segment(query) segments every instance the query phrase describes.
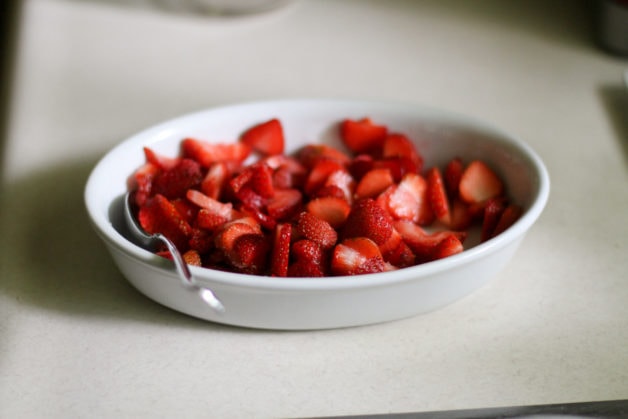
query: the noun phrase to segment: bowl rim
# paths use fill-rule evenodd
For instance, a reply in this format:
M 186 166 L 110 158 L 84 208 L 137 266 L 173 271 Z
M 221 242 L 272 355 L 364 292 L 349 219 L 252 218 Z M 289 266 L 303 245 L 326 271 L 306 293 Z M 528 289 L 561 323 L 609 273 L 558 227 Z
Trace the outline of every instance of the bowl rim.
M 102 209 L 97 206 L 94 199 L 96 180 L 103 174 L 111 156 L 135 143 L 146 145 L 155 143 L 169 136 L 174 127 L 215 112 L 251 106 L 255 107 L 297 104 L 311 106 L 334 103 L 349 106 L 370 106 L 437 115 L 466 125 L 470 125 L 494 133 L 497 141 L 508 145 L 519 153 L 534 171 L 538 181 L 529 206 L 521 217 L 509 228 L 497 236 L 455 255 L 442 259 L 393 271 L 355 276 L 338 276 L 317 278 L 305 277 L 300 278 L 263 276 L 230 272 L 201 267 L 190 266 L 191 271 L 198 283 L 208 285 L 217 284 L 263 290 L 302 291 L 321 291 L 389 286 L 394 283 L 427 278 L 442 272 L 460 267 L 494 252 L 523 237 L 541 214 L 549 199 L 550 185 L 549 174 L 542 160 L 528 144 L 516 137 L 482 120 L 450 111 L 408 102 L 346 99 L 297 98 L 288 99 L 261 100 L 213 106 L 172 118 L 148 127 L 124 139 L 104 154 L 89 174 L 84 190 L 84 200 L 90 221 L 97 234 L 106 242 L 135 259 L 159 269 L 169 270 L 167 260 L 133 243 L 116 230 L 109 218 L 102 214 Z M 172 269 L 172 277 L 176 280 L 176 272 Z

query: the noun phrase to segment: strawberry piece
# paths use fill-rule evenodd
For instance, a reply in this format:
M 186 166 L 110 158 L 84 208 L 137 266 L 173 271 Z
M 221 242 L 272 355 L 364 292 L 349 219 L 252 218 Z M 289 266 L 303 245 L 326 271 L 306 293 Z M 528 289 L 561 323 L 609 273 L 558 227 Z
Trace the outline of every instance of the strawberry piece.
M 299 277 L 301 278 L 306 277 L 321 277 L 325 276 L 325 272 L 323 270 L 320 265 L 307 260 L 302 259 L 298 261 L 291 264 L 288 269 L 288 277 Z
M 263 155 L 275 155 L 282 154 L 284 150 L 284 136 L 282 124 L 278 119 L 272 119 L 254 126 L 250 128 L 242 134 L 240 141 Z
M 381 148 L 388 132 L 387 126 L 374 124 L 370 118 L 364 118 L 359 120 L 346 119 L 341 122 L 340 127 L 340 135 L 343 142 L 349 150 L 355 153 L 370 153 Z
M 450 199 L 454 200 L 458 197 L 460 180 L 462 176 L 464 170 L 464 166 L 462 160 L 456 157 L 448 162 L 443 172 L 443 176 L 445 184 L 446 190 Z
M 290 247 L 292 227 L 289 223 L 280 223 L 276 225 L 274 233 L 270 271 L 271 276 L 282 277 L 286 277 L 288 273 L 289 260 L 290 254 Z
M 227 258 L 230 264 L 242 272 L 252 274 L 261 274 L 265 269 L 267 262 L 267 256 L 269 252 L 269 245 L 266 237 L 260 234 L 243 234 L 234 239 L 232 250 L 226 253 Z
M 427 180 L 428 199 L 433 212 L 437 219 L 439 221 L 445 225 L 450 225 L 451 219 L 449 204 L 444 182 L 440 169 L 434 166 L 433 168 L 429 169 L 426 176 Z
M 468 229 L 471 225 L 473 221 L 473 215 L 469 208 L 469 206 L 460 199 L 454 199 L 450 208 L 450 223 L 448 227 L 454 230 L 464 230 Z
M 305 182 L 304 191 L 307 195 L 312 195 L 320 188 L 325 185 L 331 174 L 337 171 L 342 171 L 346 170 L 344 165 L 335 160 L 325 159 L 321 159 L 316 162 L 310 171 Z
M 329 249 L 335 245 L 338 237 L 336 230 L 326 221 L 321 219 L 310 213 L 305 211 L 300 213 L 297 219 L 296 230 L 302 237 L 309 239 L 319 244 L 324 249 Z
M 343 197 L 329 196 L 323 196 L 325 197 L 316 198 L 308 202 L 306 206 L 306 210 L 319 218 L 328 222 L 333 228 L 337 229 L 344 224 L 351 210 L 350 204 Z
M 251 147 L 243 142 L 225 143 L 212 143 L 205 141 L 192 138 L 187 138 L 182 141 L 182 153 L 184 157 L 190 158 L 196 161 L 204 167 L 209 168 L 213 163 L 231 161 L 242 162 L 251 154 Z
M 417 263 L 422 263 L 434 260 L 444 254 L 446 250 L 437 250 L 440 243 L 444 240 L 451 236 L 462 243 L 467 235 L 465 232 L 442 231 L 429 234 L 421 227 L 407 220 L 394 221 L 394 226 L 401 236 L 404 241 L 415 255 Z M 449 245 L 443 247 L 445 248 L 449 246 Z
M 193 228 L 188 242 L 189 248 L 195 250 L 201 255 L 207 254 L 213 250 L 214 246 L 214 242 L 212 234 L 207 230 L 200 228 Z
M 481 235 L 481 243 L 489 239 L 493 236 L 493 233 L 505 208 L 505 200 L 498 198 L 491 198 L 486 201 L 483 213 Z
M 420 168 L 413 162 L 411 158 L 401 156 L 403 157 L 390 157 L 382 159 L 377 160 L 373 163 L 375 168 L 384 168 L 389 169 L 391 173 L 395 182 L 399 182 L 405 175 L 411 173 L 418 174 Z
M 277 220 L 264 212 L 258 207 L 249 207 L 243 204 L 239 209 L 242 214 L 246 216 L 249 216 L 256 220 L 262 227 L 268 230 L 273 230 L 276 226 Z
M 178 164 L 181 159 L 178 157 L 171 157 L 159 154 L 152 149 L 148 147 L 144 147 L 143 149 L 145 157 L 147 162 L 154 164 L 162 170 L 169 170 L 173 168 Z
M 374 168 L 375 163 L 375 159 L 371 155 L 367 154 L 358 154 L 348 163 L 348 167 L 349 171 L 354 178 L 359 181 L 366 173 Z
M 298 189 L 277 189 L 274 195 L 266 204 L 266 211 L 269 216 L 279 221 L 286 220 L 292 217 L 298 213 L 302 206 L 303 195 Z
M 220 199 L 225 184 L 230 174 L 227 164 L 223 162 L 217 162 L 210 165 L 210 166 L 200 185 L 200 190 L 208 196 L 214 199 Z
M 374 198 L 380 194 L 395 182 L 389 169 L 385 168 L 371 169 L 362 176 L 355 189 L 355 199 L 368 198 Z
M 189 159 L 181 159 L 172 169 L 160 172 L 155 177 L 153 182 L 152 193 L 164 195 L 167 199 L 173 199 L 183 197 L 188 189 L 196 187 L 201 181 L 203 176 L 201 171 L 201 167 L 196 161 Z
M 451 234 L 446 236 L 436 245 L 431 254 L 432 260 L 440 259 L 454 255 L 460 253 L 464 250 L 462 242 L 453 234 Z
M 377 198 L 377 202 L 391 215 L 393 219 L 403 219 L 412 221 L 420 225 L 426 225 L 432 223 L 434 219 L 434 215 L 428 197 L 428 188 L 427 181 L 420 175 L 413 173 L 408 173 L 403 178 L 399 184 L 390 187 Z
M 305 260 L 310 261 L 315 264 L 321 265 L 324 260 L 324 252 L 320 245 L 312 240 L 306 239 L 301 239 L 294 242 L 291 249 L 292 255 L 294 260 L 297 261 Z
M 493 237 L 500 234 L 512 225 L 519 219 L 523 212 L 523 210 L 521 207 L 514 204 L 509 204 L 504 210 L 493 232 Z
M 365 237 L 371 239 L 378 245 L 385 243 L 389 238 L 393 232 L 393 228 L 392 221 L 388 214 L 372 199 L 366 198 L 355 202 L 349 214 L 342 232 L 342 238 Z
M 184 219 L 187 222 L 191 225 L 195 219 L 198 212 L 198 208 L 187 200 L 182 198 L 178 198 L 170 201 L 175 207 L 179 213 Z
M 139 206 L 143 206 L 151 195 L 154 178 L 160 171 L 159 167 L 153 163 L 147 162 L 138 168 L 134 173 L 129 183 L 129 190 L 134 190 L 134 202 Z
M 406 136 L 402 134 L 394 133 L 387 136 L 383 143 L 382 150 L 382 154 L 383 158 L 391 158 L 395 157 L 400 158 L 408 158 L 412 164 L 413 170 L 417 173 L 421 171 L 423 164 L 423 159 L 416 148 L 413 142 Z
M 494 171 L 482 161 L 474 160 L 467 166 L 462 174 L 459 185 L 459 193 L 461 198 L 468 203 L 481 203 L 491 198 L 499 196 L 503 193 L 504 187 L 503 183 Z
M 319 160 L 333 160 L 344 166 L 350 162 L 349 156 L 338 149 L 329 145 L 323 144 L 308 144 L 300 149 L 297 154 L 297 159 L 302 165 L 308 169 L 311 169 Z
M 157 194 L 147 201 L 145 205 L 139 208 L 138 219 L 143 229 L 150 234 L 161 233 L 171 240 L 178 249 L 182 252 L 187 251 L 188 239 L 192 232 L 192 228 L 181 215 L 173 204 L 163 195 Z
M 301 187 L 303 184 L 307 175 L 307 170 L 296 158 L 283 155 L 274 155 L 264 159 L 260 162 L 269 166 L 273 171 L 273 184 L 275 188 L 284 189 Z
M 333 172 L 328 176 L 323 188 L 332 186 L 338 188 L 342 190 L 344 199 L 351 204 L 353 202 L 353 198 L 355 187 L 355 180 L 349 173 L 346 169 L 341 169 Z
M 230 187 L 237 195 L 243 188 L 248 187 L 259 196 L 263 198 L 269 198 L 273 196 L 275 192 L 273 182 L 273 171 L 268 165 L 261 163 L 257 163 L 247 167 L 240 173 L 232 178 L 229 182 Z
M 338 186 L 334 185 L 324 185 L 311 195 L 310 198 L 312 200 L 317 198 L 326 197 L 334 197 L 342 199 L 348 202 L 345 191 Z
M 393 228 L 392 233 L 386 242 L 378 246 L 385 261 L 397 267 L 403 267 L 412 266 L 415 260 L 415 256 L 411 250 L 406 244 L 397 230 Z
M 214 243 L 217 248 L 223 251 L 227 255 L 233 251 L 236 239 L 243 235 L 252 234 L 261 235 L 261 230 L 256 221 L 249 217 L 245 217 L 228 222 L 223 224 L 217 232 L 214 239 Z
M 185 263 L 189 265 L 198 266 L 202 266 L 201 256 L 200 255 L 198 251 L 193 249 L 191 249 L 182 254 L 182 257 Z
M 341 276 L 344 275 L 353 275 L 383 272 L 385 269 L 385 263 L 378 246 L 375 242 L 365 237 L 356 237 L 345 239 L 334 247 L 331 258 L 330 268 L 333 275 Z

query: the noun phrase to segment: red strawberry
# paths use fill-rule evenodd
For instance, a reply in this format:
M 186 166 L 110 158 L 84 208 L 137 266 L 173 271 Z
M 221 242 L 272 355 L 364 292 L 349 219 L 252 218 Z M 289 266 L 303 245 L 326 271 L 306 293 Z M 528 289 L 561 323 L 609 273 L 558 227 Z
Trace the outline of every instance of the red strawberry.
M 466 203 L 481 203 L 491 198 L 499 196 L 503 193 L 504 187 L 503 183 L 497 175 L 491 168 L 481 161 L 475 160 L 468 165 L 462 174 L 459 185 L 459 190 L 460 196 Z
M 347 275 L 353 275 L 383 272 L 385 269 L 385 263 L 377 244 L 373 241 L 365 237 L 355 237 L 346 239 L 335 246 L 331 258 L 331 273 L 338 276 Z
M 388 130 L 386 126 L 374 124 L 369 118 L 364 118 L 359 120 L 346 119 L 341 122 L 340 129 L 341 138 L 345 145 L 354 153 L 369 153 L 373 150 L 381 148 L 387 134 Z
M 252 274 L 261 274 L 265 269 L 267 262 L 267 258 L 269 251 L 269 245 L 266 237 L 260 234 L 242 234 L 234 240 L 232 250 L 226 253 L 227 258 L 231 265 L 237 268 L 242 272 Z
M 226 183 L 230 173 L 227 164 L 223 162 L 216 162 L 210 166 L 204 178 L 201 183 L 200 188 L 203 193 L 214 199 L 220 199 L 224 186 Z
M 464 168 L 463 161 L 459 158 L 454 158 L 447 164 L 444 170 L 443 175 L 445 185 L 448 195 L 452 199 L 456 199 L 458 196 L 460 179 L 461 179 Z
M 354 178 L 359 181 L 366 173 L 374 168 L 375 163 L 375 159 L 371 155 L 367 154 L 358 154 L 348 163 L 348 167 L 349 171 Z
M 341 187 L 334 185 L 325 185 L 315 191 L 310 197 L 311 200 L 318 198 L 327 197 L 332 197 L 339 198 L 348 202 L 346 195 L 345 190 L 341 189 Z
M 384 168 L 389 169 L 391 173 L 395 182 L 399 182 L 405 175 L 411 173 L 416 174 L 420 172 L 420 168 L 410 157 L 401 156 L 397 157 L 391 157 L 379 159 L 374 162 L 374 168 Z
M 523 209 L 517 205 L 511 204 L 506 207 L 501 216 L 493 232 L 493 237 L 503 232 L 517 221 L 523 213 Z
M 191 188 L 195 187 L 200 184 L 203 177 L 201 170 L 201 166 L 195 161 L 190 159 L 182 159 L 171 169 L 162 171 L 155 176 L 153 183 L 152 193 L 164 195 L 167 199 L 173 199 L 185 196 L 186 191 Z
M 254 150 L 264 155 L 275 155 L 283 153 L 284 149 L 284 136 L 281 122 L 277 119 L 273 119 L 256 125 L 249 129 L 241 136 L 240 141 L 252 148 Z
M 148 147 L 144 147 L 143 149 L 145 157 L 147 162 L 154 164 L 162 170 L 169 170 L 176 166 L 179 163 L 180 159 L 179 157 L 171 157 L 159 154 L 152 149 Z
M 388 214 L 372 199 L 366 198 L 355 202 L 349 214 L 342 232 L 342 238 L 366 237 L 372 240 L 378 245 L 385 243 L 393 233 L 393 228 L 392 221 Z
M 260 227 L 256 221 L 249 217 L 238 219 L 223 224 L 217 232 L 214 239 L 214 243 L 217 248 L 221 250 L 227 255 L 234 251 L 234 246 L 235 242 L 240 236 L 253 234 L 256 235 L 262 235 Z
M 252 217 L 254 219 L 264 228 L 268 230 L 273 230 L 276 226 L 277 220 L 263 211 L 261 207 L 249 207 L 245 205 L 242 205 L 238 208 L 243 215 Z
M 214 242 L 212 234 L 208 231 L 200 228 L 193 228 L 188 242 L 190 249 L 195 250 L 201 254 L 206 254 L 210 252 L 214 247 Z
M 348 202 L 352 204 L 355 187 L 355 181 L 346 169 L 338 170 L 333 172 L 328 176 L 326 181 L 323 187 L 327 187 L 334 186 L 342 190 L 344 198 Z
M 273 182 L 273 171 L 268 165 L 261 163 L 257 163 L 246 167 L 242 172 L 230 179 L 229 184 L 232 190 L 237 194 L 245 187 L 249 187 L 250 189 L 263 198 L 269 198 L 273 196 L 275 192 Z
M 170 239 L 180 251 L 184 252 L 187 248 L 188 244 L 188 239 L 192 232 L 192 228 L 185 220 L 170 201 L 162 195 L 157 194 L 146 202 L 144 206 L 140 207 L 138 215 L 138 219 L 144 230 L 150 234 L 161 233 Z
M 309 144 L 300 149 L 297 154 L 297 158 L 302 165 L 310 170 L 319 160 L 333 160 L 344 166 L 350 162 L 350 158 L 344 153 L 336 148 L 326 144 Z
M 324 252 L 320 245 L 312 240 L 306 239 L 302 239 L 295 241 L 292 245 L 291 250 L 293 257 L 295 261 L 306 260 L 310 261 L 315 264 L 322 264 L 324 259 Z
M 275 155 L 264 158 L 261 162 L 269 166 L 273 171 L 273 184 L 275 188 L 283 189 L 301 187 L 303 184 L 307 175 L 307 170 L 296 158 L 283 155 Z
M 277 189 L 274 195 L 266 204 L 266 212 L 277 221 L 286 220 L 297 214 L 302 206 L 302 201 L 303 197 L 301 192 L 297 189 Z
M 394 133 L 387 136 L 383 143 L 382 152 L 382 157 L 387 158 L 400 157 L 409 159 L 412 163 L 416 172 L 420 172 L 423 164 L 423 159 L 413 143 L 406 135 Z
M 434 219 L 434 215 L 428 197 L 428 188 L 426 180 L 420 175 L 413 173 L 406 174 L 398 185 L 392 185 L 377 198 L 377 202 L 391 215 L 393 219 L 403 219 L 412 221 L 420 225 L 426 225 L 432 223 Z
M 330 175 L 337 171 L 342 171 L 346 170 L 344 165 L 335 160 L 321 159 L 316 162 L 310 171 L 305 182 L 304 191 L 307 195 L 312 195 L 320 188 L 325 185 Z
M 159 167 L 152 163 L 148 162 L 137 168 L 129 182 L 129 190 L 134 190 L 134 200 L 137 205 L 141 206 L 145 204 L 147 200 L 151 195 L 154 177 L 160 172 Z
M 468 229 L 471 225 L 473 221 L 473 215 L 468 205 L 459 199 L 455 199 L 452 203 L 450 210 L 450 223 L 448 227 L 454 230 L 464 230 Z
M 419 226 L 407 220 L 399 220 L 394 223 L 394 226 L 410 249 L 412 250 L 416 257 L 416 262 L 421 263 L 433 260 L 445 253 L 445 250 L 437 250 L 440 243 L 449 237 L 452 236 L 462 243 L 466 237 L 466 233 L 449 231 L 443 231 L 429 234 Z M 451 243 L 444 245 L 444 248 L 450 247 Z
M 192 138 L 187 138 L 182 141 L 182 150 L 183 156 L 195 160 L 205 168 L 209 168 L 213 163 L 229 161 L 242 162 L 251 154 L 251 147 L 241 142 L 229 143 L 212 143 Z
M 320 265 L 307 260 L 302 259 L 298 261 L 291 264 L 288 268 L 288 277 L 321 277 L 326 276 Z
M 481 236 L 481 243 L 489 239 L 493 236 L 493 233 L 505 208 L 505 200 L 500 198 L 491 198 L 486 201 L 483 214 Z
M 288 272 L 289 259 L 290 255 L 290 247 L 292 227 L 289 223 L 279 223 L 275 228 L 274 234 L 270 272 L 271 276 L 286 277 Z
M 449 204 L 444 182 L 440 169 L 436 167 L 434 167 L 427 171 L 427 176 L 428 199 L 433 212 L 438 220 L 445 225 L 450 225 L 451 219 Z
M 431 256 L 433 260 L 441 259 L 450 256 L 460 253 L 464 250 L 463 245 L 459 239 L 455 235 L 451 234 L 444 237 L 436 246 L 433 250 Z
M 316 198 L 308 202 L 306 206 L 306 210 L 319 218 L 328 222 L 332 227 L 336 229 L 342 226 L 345 222 L 351 210 L 350 204 L 343 198 L 332 196 L 326 196 L 324 197 Z
M 201 257 L 197 250 L 191 249 L 187 251 L 182 255 L 182 256 L 185 263 L 189 265 L 197 266 L 201 266 L 202 264 Z
M 366 198 L 374 198 L 385 190 L 395 182 L 389 169 L 384 168 L 370 170 L 364 174 L 358 183 L 355 190 L 355 199 Z
M 333 227 L 328 222 L 323 220 L 308 212 L 302 212 L 298 217 L 296 227 L 297 232 L 303 237 L 311 240 L 319 244 L 324 250 L 332 247 L 336 244 L 337 238 L 337 234 Z

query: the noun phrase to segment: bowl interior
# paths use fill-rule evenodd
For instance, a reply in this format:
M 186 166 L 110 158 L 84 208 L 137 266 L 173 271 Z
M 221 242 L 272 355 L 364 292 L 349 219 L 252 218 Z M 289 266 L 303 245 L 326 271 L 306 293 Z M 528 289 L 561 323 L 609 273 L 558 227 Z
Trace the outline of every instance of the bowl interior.
M 169 121 L 143 131 L 122 142 L 108 153 L 95 167 L 86 185 L 85 198 L 88 212 L 97 231 L 106 242 L 145 260 L 155 260 L 150 253 L 134 245 L 125 238 L 120 205 L 122 195 L 126 192 L 128 178 L 145 160 L 142 147 L 147 146 L 162 154 L 173 156 L 178 155 L 180 142 L 184 137 L 194 137 L 213 142 L 234 142 L 247 127 L 274 117 L 281 119 L 286 139 L 286 149 L 289 154 L 307 143 L 325 143 L 342 148 L 338 133 L 338 124 L 342 119 L 370 117 L 377 123 L 386 124 L 391 131 L 404 133 L 414 140 L 425 161 L 425 166 L 443 165 L 456 155 L 467 161 L 478 158 L 492 166 L 505 181 L 510 198 L 525 209 L 524 215 L 500 240 L 513 239 L 526 231 L 542 211 L 549 193 L 549 180 L 542 162 L 526 144 L 481 122 L 449 113 L 414 105 L 334 100 L 286 100 L 280 101 L 251 103 L 206 110 Z M 246 275 L 229 274 L 225 277 L 241 277 Z M 419 266 L 410 269 L 424 269 Z

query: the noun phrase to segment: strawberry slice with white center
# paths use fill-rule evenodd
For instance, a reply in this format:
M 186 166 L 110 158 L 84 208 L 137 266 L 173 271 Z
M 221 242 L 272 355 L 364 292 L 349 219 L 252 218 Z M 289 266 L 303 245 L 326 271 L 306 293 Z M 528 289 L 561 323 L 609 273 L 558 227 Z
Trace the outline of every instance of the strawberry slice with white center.
M 209 168 L 213 163 L 229 161 L 242 162 L 251 154 L 251 147 L 243 142 L 223 143 L 213 143 L 193 138 L 187 138 L 182 141 L 182 152 L 184 157 L 188 157 L 195 160 L 205 168 Z
M 296 227 L 297 232 L 302 236 L 319 244 L 324 249 L 328 249 L 334 246 L 336 243 L 338 236 L 336 231 L 327 221 L 323 220 L 308 212 L 302 212 L 298 217 Z
M 440 168 L 434 167 L 427 171 L 427 186 L 429 202 L 433 212 L 438 220 L 445 225 L 449 225 L 451 222 L 451 218 L 449 204 L 444 182 Z
M 240 141 L 263 155 L 278 155 L 283 153 L 284 149 L 284 137 L 283 128 L 281 122 L 275 118 L 259 124 L 252 127 L 243 133 L 240 139 Z
M 344 240 L 335 246 L 331 258 L 331 271 L 333 275 L 355 275 L 382 272 L 386 269 L 386 265 L 377 244 L 373 241 L 365 237 L 357 237 Z
M 288 272 L 289 259 L 290 255 L 290 247 L 292 227 L 289 223 L 278 223 L 275 228 L 273 241 L 272 256 L 270 271 L 271 276 L 282 277 L 286 277 Z
M 376 168 L 368 171 L 362 176 L 355 189 L 355 199 L 368 198 L 374 198 L 380 194 L 395 182 L 389 168 Z
M 504 192 L 504 184 L 494 171 L 485 163 L 479 160 L 474 160 L 467 166 L 462 174 L 459 185 L 459 193 L 461 198 L 466 202 L 471 204 L 484 202 L 489 199 L 499 196 Z
M 306 210 L 319 218 L 328 222 L 333 228 L 337 229 L 344 225 L 351 210 L 350 204 L 343 198 L 332 196 L 325 196 L 323 197 L 315 198 L 307 203 Z

